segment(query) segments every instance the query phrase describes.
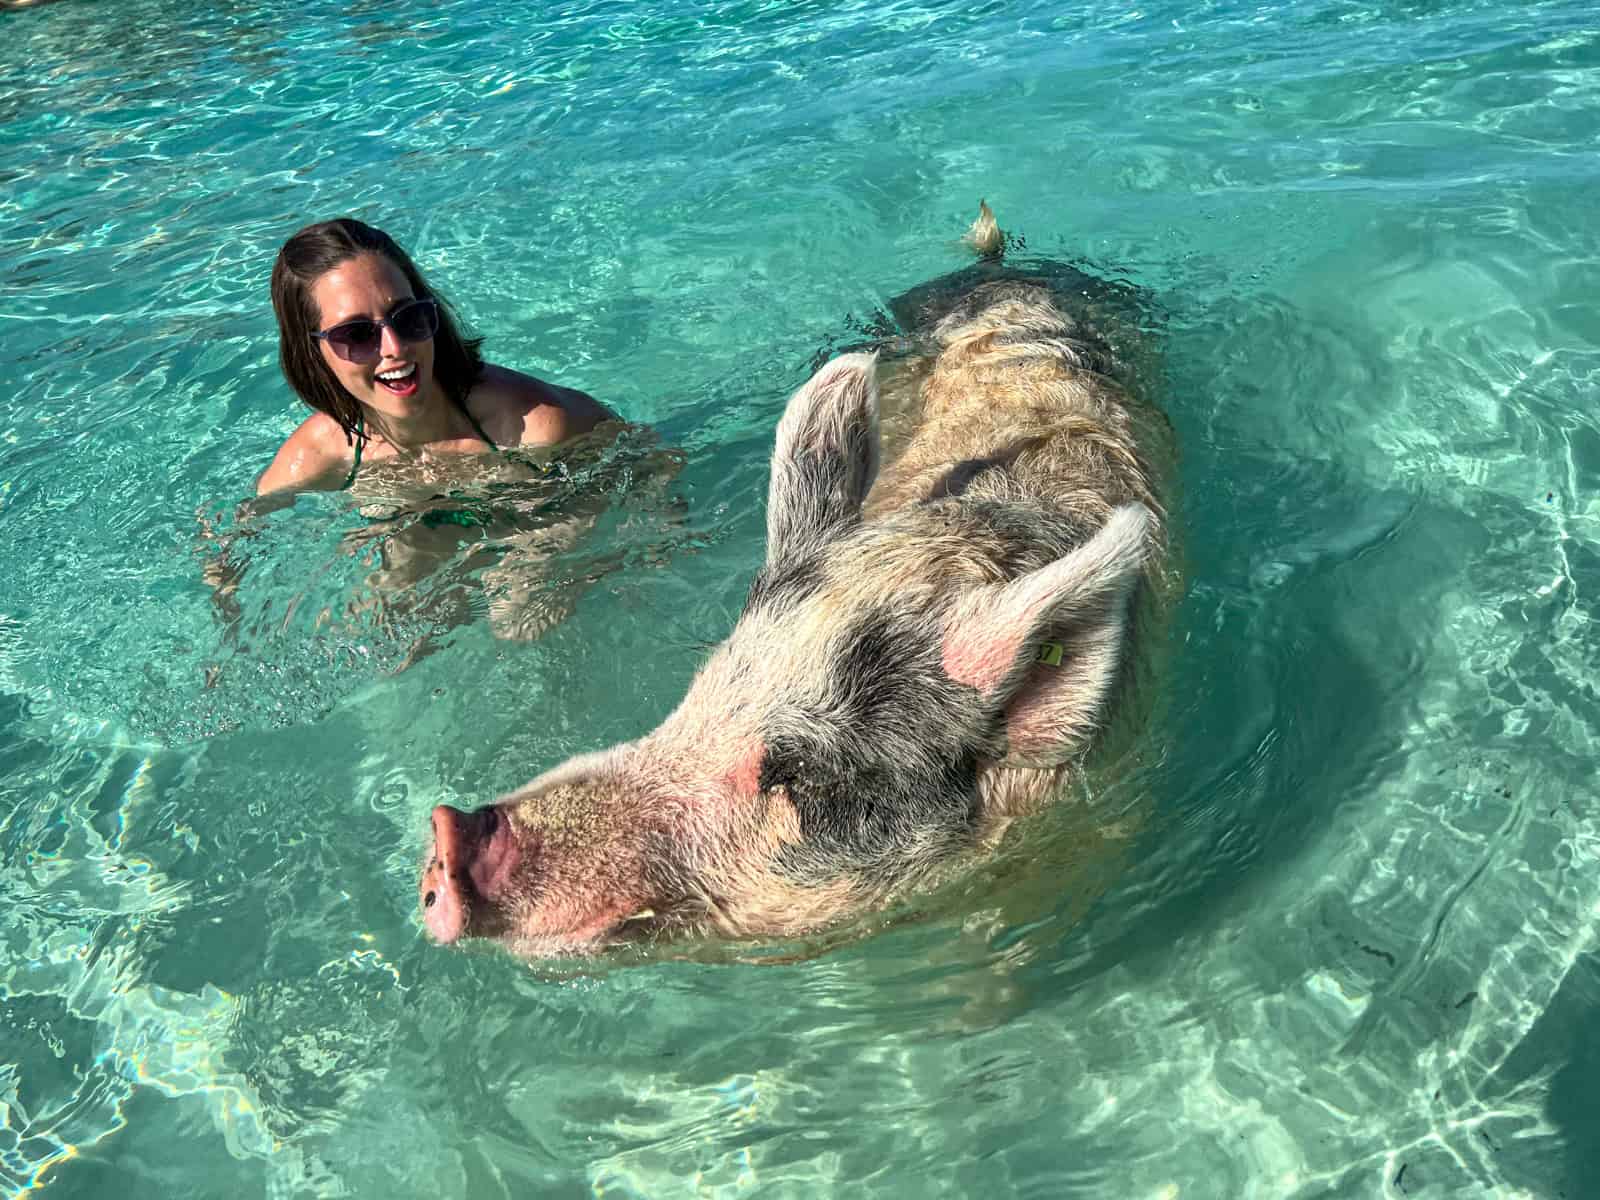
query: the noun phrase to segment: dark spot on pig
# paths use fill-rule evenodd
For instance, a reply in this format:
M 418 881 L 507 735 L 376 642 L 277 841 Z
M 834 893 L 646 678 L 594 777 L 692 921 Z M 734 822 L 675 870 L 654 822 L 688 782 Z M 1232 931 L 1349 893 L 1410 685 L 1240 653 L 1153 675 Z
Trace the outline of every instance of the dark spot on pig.
M 969 841 L 975 819 L 971 797 L 976 788 L 976 758 L 936 764 L 850 761 L 818 740 L 807 746 L 792 742 L 771 742 L 762 773 L 762 789 L 782 785 L 796 811 L 803 842 L 780 851 L 776 865 L 797 881 L 821 884 L 851 871 L 869 871 L 877 881 L 889 883 L 901 868 L 916 866 L 922 848 L 946 851 Z
M 958 496 L 966 492 L 974 480 L 987 471 L 1000 471 L 1010 468 L 1023 452 L 1036 449 L 1046 441 L 1041 437 L 1019 439 L 992 456 L 980 459 L 969 459 L 953 464 L 943 477 L 929 488 L 928 495 L 930 501 Z
M 424 898 L 424 907 L 429 908 L 433 907 L 437 899 L 437 894 L 433 891 L 429 891 Z
M 845 651 L 832 666 L 832 695 L 839 698 L 840 708 L 836 718 L 845 730 L 876 730 L 888 720 L 902 720 L 928 702 L 922 693 L 931 686 L 936 687 L 938 674 L 931 664 L 931 649 L 923 638 L 914 642 L 908 631 L 900 631 L 886 615 L 872 613 L 859 621 L 845 639 Z M 919 652 L 928 663 L 912 662 Z
M 817 569 L 815 557 L 800 557 L 785 560 L 761 569 L 752 581 L 747 597 L 745 611 L 750 612 L 760 609 L 780 612 L 799 605 L 818 591 L 822 583 L 822 577 Z
M 922 757 L 953 758 L 978 748 L 959 743 L 964 731 L 971 729 L 979 701 L 974 689 L 949 679 L 940 660 L 940 642 L 936 633 L 881 611 L 859 618 L 842 641 L 841 652 L 829 666 L 828 696 L 832 710 L 815 714 L 821 726 L 834 726 L 840 736 L 863 744 L 860 749 L 885 755 L 892 764 L 908 770 L 910 762 Z
M 885 883 L 884 873 L 915 867 L 925 850 L 949 850 L 969 840 L 973 826 L 979 746 L 968 744 L 962 733 L 973 724 L 955 716 L 976 703 L 976 694 L 950 680 L 941 667 L 937 640 L 880 610 L 859 618 L 841 640 L 840 653 L 827 667 L 827 680 L 812 707 L 773 714 L 763 740 L 767 748 L 760 776 L 762 790 L 782 785 L 795 809 L 803 842 L 782 852 L 778 865 L 797 880 L 823 882 L 849 871 L 865 871 Z

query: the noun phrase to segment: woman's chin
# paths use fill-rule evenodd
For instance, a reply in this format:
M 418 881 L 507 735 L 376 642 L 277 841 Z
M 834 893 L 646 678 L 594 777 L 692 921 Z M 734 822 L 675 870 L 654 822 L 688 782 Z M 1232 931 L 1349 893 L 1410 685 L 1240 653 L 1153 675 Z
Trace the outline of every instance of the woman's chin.
M 417 397 L 420 393 L 421 389 L 416 379 L 412 378 L 406 381 L 403 385 L 395 387 L 381 383 L 375 384 L 373 390 L 376 395 L 384 396 L 397 401 L 406 401 Z
M 429 392 L 438 390 L 424 387 L 420 381 L 413 379 L 405 389 L 395 389 L 381 383 L 374 382 L 368 389 L 365 403 L 383 415 L 398 418 L 415 417 L 429 408 Z

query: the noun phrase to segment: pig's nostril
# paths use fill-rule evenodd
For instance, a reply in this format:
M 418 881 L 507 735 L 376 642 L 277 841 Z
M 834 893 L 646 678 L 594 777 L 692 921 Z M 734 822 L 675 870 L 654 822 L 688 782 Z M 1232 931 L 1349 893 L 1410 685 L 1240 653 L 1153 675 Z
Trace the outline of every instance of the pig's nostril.
M 423 902 L 425 908 L 431 908 L 436 902 L 438 894 L 434 891 L 429 891 L 425 896 Z

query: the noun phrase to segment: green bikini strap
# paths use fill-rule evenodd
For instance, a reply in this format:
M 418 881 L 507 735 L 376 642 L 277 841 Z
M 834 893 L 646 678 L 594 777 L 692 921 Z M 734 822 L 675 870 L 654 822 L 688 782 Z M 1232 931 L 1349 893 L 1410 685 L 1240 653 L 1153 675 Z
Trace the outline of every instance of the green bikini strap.
M 364 413 L 358 413 L 354 438 L 354 460 L 347 478 L 341 486 L 341 491 L 350 488 L 354 481 L 360 466 L 363 446 L 367 438 L 364 429 Z M 463 402 L 461 408 L 478 436 L 493 450 L 498 452 L 498 446 L 485 432 Z
M 364 430 L 364 413 L 358 413 L 354 441 L 354 460 L 349 473 L 340 490 L 346 490 L 351 487 L 355 479 L 361 463 L 362 450 L 366 437 Z

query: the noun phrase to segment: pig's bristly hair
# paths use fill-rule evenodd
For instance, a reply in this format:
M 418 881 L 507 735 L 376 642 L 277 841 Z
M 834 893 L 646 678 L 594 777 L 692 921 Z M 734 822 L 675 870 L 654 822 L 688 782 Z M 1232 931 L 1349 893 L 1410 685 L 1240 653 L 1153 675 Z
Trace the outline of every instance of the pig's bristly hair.
M 1037 286 L 1008 284 L 937 330 L 944 349 L 923 390 L 937 405 L 873 491 L 863 525 L 860 498 L 878 473 L 872 359 L 851 355 L 827 366 L 793 398 L 777 434 L 768 517 L 771 540 L 739 627 L 705 667 L 663 737 L 685 736 L 699 746 L 737 734 L 762 747 L 760 791 L 801 836 L 778 839 L 764 869 L 749 859 L 751 832 L 720 866 L 701 862 L 719 902 L 702 908 L 722 932 L 791 932 L 922 879 L 1004 820 L 1038 803 L 1097 730 L 1120 667 L 1130 592 L 1163 541 L 1151 475 L 1136 448 L 1117 385 L 1088 367 L 1081 334 Z M 1057 663 L 1036 669 L 1037 647 L 1048 638 L 1060 649 Z
M 768 507 L 768 563 L 795 558 L 804 550 L 816 548 L 859 520 L 861 505 L 876 477 L 879 466 L 878 404 L 874 354 L 853 354 L 839 357 L 822 369 L 791 399 L 776 433 Z
M 848 782 L 900 774 L 927 784 L 848 801 L 836 787 L 837 814 L 806 806 L 804 788 L 794 796 L 822 836 L 784 854 L 790 870 L 821 879 L 844 872 L 873 893 L 934 861 L 987 817 L 1004 818 L 1040 802 L 1102 726 L 1121 668 L 1132 592 L 1164 550 L 1163 513 L 1151 469 L 1140 452 L 1122 390 L 1102 368 L 1106 355 L 1037 283 L 1004 279 L 982 285 L 934 331 L 941 354 L 923 383 L 924 418 L 896 459 L 883 468 L 865 505 L 865 522 L 839 519 L 840 479 L 863 477 L 842 467 L 816 471 L 797 448 L 848 444 L 847 437 L 814 433 L 850 405 L 818 402 L 840 386 L 839 364 L 831 364 L 795 396 L 778 437 L 768 525 L 777 535 L 734 638 L 769 694 L 762 730 L 773 746 L 809 745 L 809 774 Z M 972 809 L 937 812 L 928 801 L 959 757 L 974 752 L 989 763 L 972 786 Z M 946 668 L 897 656 L 894 645 L 935 648 L 945 641 Z M 875 690 L 894 696 L 863 720 L 860 699 Z M 856 630 L 892 629 L 869 654 Z M 1056 646 L 1054 663 L 1036 663 L 1039 645 Z M 987 210 L 976 227 L 999 232 Z M 973 692 L 948 691 L 953 679 Z
M 704 664 L 679 707 L 649 736 L 550 772 L 524 793 L 529 825 L 543 825 L 548 846 L 569 845 L 571 860 L 543 884 L 531 880 L 515 912 L 530 954 L 584 949 L 552 927 L 545 896 L 567 911 L 625 903 L 653 911 L 647 927 L 738 937 L 801 936 L 940 876 L 964 850 L 994 843 L 1008 820 L 1044 804 L 1098 733 L 1117 698 L 1141 589 L 1163 569 L 1166 519 L 1131 400 L 1106 368 L 1110 349 L 1056 304 L 1037 279 L 994 272 L 915 343 L 928 351 L 895 360 L 893 378 L 917 389 L 919 421 L 888 462 L 880 463 L 878 389 L 873 355 L 848 354 L 823 367 L 790 401 L 776 434 L 767 514 L 768 552 L 735 630 Z M 997 259 L 1006 241 L 986 202 L 967 237 L 978 254 Z

